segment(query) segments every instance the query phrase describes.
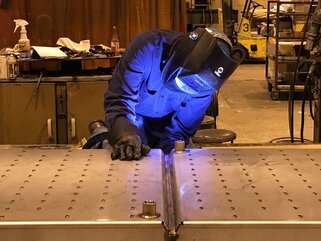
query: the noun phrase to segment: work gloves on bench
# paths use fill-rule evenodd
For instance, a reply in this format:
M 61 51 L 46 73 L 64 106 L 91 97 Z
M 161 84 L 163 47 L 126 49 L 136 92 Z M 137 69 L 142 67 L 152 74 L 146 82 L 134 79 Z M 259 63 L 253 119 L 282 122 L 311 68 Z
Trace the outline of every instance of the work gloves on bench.
M 150 151 L 150 147 L 141 143 L 141 138 L 137 135 L 126 135 L 122 136 L 114 143 L 113 148 L 111 155 L 111 159 L 113 160 L 117 159 L 122 160 L 138 160 L 142 158 L 140 157 L 147 155 Z

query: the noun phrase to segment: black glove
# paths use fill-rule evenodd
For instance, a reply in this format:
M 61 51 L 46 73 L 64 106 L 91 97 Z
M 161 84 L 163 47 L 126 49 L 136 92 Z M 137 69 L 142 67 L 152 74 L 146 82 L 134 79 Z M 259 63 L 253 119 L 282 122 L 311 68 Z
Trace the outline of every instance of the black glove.
M 140 137 L 137 135 L 124 135 L 117 140 L 113 146 L 113 150 L 111 154 L 111 159 L 113 160 L 117 159 L 122 160 L 138 160 L 143 156 L 147 155 L 150 151 L 150 147 L 141 143 Z

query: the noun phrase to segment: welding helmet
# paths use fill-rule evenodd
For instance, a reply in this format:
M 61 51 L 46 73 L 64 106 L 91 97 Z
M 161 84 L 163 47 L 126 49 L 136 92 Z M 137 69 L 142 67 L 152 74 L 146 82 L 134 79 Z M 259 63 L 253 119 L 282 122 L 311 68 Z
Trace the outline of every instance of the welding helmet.
M 173 45 L 170 51 L 162 72 L 162 80 L 167 89 L 179 92 L 184 92 L 190 94 L 195 94 L 209 92 L 213 93 L 221 87 L 221 86 L 235 70 L 242 60 L 242 52 L 234 49 L 228 37 L 222 32 L 215 29 L 207 28 L 197 28 L 196 30 L 179 38 Z

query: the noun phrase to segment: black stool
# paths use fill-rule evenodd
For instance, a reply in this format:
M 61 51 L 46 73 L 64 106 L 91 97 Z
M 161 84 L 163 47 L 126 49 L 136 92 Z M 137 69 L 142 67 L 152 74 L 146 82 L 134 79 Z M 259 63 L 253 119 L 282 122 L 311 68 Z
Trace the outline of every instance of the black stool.
M 212 129 L 214 127 L 215 119 L 215 118 L 211 116 L 205 115 L 199 127 L 198 126 L 199 131 L 201 129 Z
M 217 129 L 212 127 L 214 126 L 215 128 L 215 118 L 211 116 L 205 115 L 203 120 L 199 128 L 195 134 L 192 138 L 192 141 L 195 147 L 207 147 L 226 142 L 230 142 L 233 143 L 233 142 L 236 138 L 236 133 L 232 131 L 224 129 Z
M 202 130 L 198 130 L 192 138 L 192 141 L 196 148 L 197 147 L 207 147 L 212 146 L 216 144 L 220 144 L 225 142 L 229 142 L 233 143 L 233 142 L 236 138 L 236 133 L 232 131 L 223 129 L 200 129 Z

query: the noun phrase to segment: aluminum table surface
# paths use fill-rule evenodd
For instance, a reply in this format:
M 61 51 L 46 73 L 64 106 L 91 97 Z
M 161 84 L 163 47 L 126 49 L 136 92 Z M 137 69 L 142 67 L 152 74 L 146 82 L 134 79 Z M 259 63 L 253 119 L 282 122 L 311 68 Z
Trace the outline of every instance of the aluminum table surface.
M 179 196 L 178 201 L 180 217 L 183 224 L 179 230 L 180 238 L 187 240 L 273 240 L 321 240 L 321 149 L 311 149 L 307 150 L 297 149 L 232 149 L 209 148 L 200 150 L 192 149 L 180 154 L 174 154 L 173 160 Z
M 321 236 L 321 166 L 320 149 L 252 148 L 232 148 L 190 149 L 182 153 L 173 154 L 171 161 L 174 172 L 164 172 L 173 176 L 164 176 L 163 156 L 160 150 L 152 150 L 150 155 L 139 161 L 127 162 L 110 160 L 109 150 L 57 150 L 18 148 L 0 149 L 0 241 L 54 241 L 153 240 L 164 240 L 164 217 L 173 203 L 176 207 L 171 217 L 172 223 L 176 220 L 181 224 L 177 229 L 178 240 L 201 241 L 285 241 L 319 241 Z M 141 205 L 144 200 L 154 200 L 157 204 L 157 211 L 162 215 L 158 218 L 147 220 L 140 218 Z M 168 194 L 164 186 L 171 186 L 177 191 Z
M 106 240 L 107 236 L 115 240 L 125 240 L 129 237 L 140 237 L 139 240 L 162 240 L 164 229 L 162 224 L 163 212 L 161 151 L 152 149 L 151 155 L 140 161 L 112 161 L 108 150 L 58 150 L 15 148 L 13 149 L 0 149 L 0 241 L 23 240 L 58 240 L 82 240 Z M 145 219 L 138 217 L 142 210 L 142 203 L 146 200 L 154 200 L 161 217 L 154 219 Z

